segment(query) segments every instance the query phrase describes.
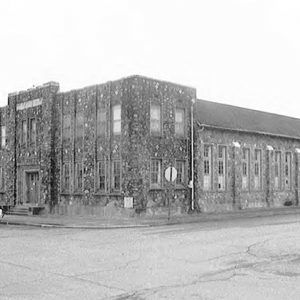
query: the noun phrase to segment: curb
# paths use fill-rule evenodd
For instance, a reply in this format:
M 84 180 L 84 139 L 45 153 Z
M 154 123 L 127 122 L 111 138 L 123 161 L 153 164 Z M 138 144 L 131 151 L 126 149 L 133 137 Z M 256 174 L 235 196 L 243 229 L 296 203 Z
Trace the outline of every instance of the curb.
M 182 218 L 170 220 L 156 220 L 156 222 L 145 224 L 104 225 L 71 225 L 44 223 L 37 223 L 17 221 L 0 220 L 0 224 L 4 225 L 25 226 L 41 228 L 54 228 L 77 229 L 95 229 L 102 230 L 115 229 L 146 228 L 164 226 L 169 226 L 183 224 L 203 223 L 208 222 L 218 222 L 234 220 L 241 219 L 247 219 L 269 217 L 274 217 L 282 215 L 300 215 L 300 208 L 296 209 L 284 210 L 267 210 L 251 212 L 252 211 L 243 211 L 246 213 L 229 213 L 211 214 L 207 215 L 203 214 L 198 214 L 199 218 L 196 217 L 187 219 Z

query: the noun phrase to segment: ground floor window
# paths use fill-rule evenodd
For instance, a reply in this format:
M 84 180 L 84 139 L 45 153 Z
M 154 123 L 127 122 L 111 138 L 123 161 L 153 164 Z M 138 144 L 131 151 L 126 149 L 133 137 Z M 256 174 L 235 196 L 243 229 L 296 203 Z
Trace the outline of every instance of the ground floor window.
M 116 191 L 120 191 L 121 185 L 121 165 L 120 160 L 116 160 L 112 162 L 112 189 Z
M 218 146 L 218 190 L 226 190 L 226 185 L 227 175 L 226 177 L 227 171 L 226 146 Z
M 4 169 L 1 165 L 0 170 L 0 189 L 2 192 L 5 188 L 5 178 Z
M 161 173 L 162 161 L 159 159 L 151 159 L 150 167 L 151 179 L 151 187 L 153 188 L 157 188 L 161 187 Z
M 176 163 L 177 176 L 176 180 L 176 184 L 179 185 L 183 185 L 185 182 L 185 161 L 183 160 L 177 160 Z
M 62 166 L 62 181 L 61 179 L 62 185 L 62 192 L 70 192 L 70 164 L 68 163 L 63 163 Z
M 261 150 L 259 149 L 255 149 L 254 156 L 254 188 L 257 190 L 261 190 L 262 186 L 261 173 L 262 159 Z
M 98 191 L 102 191 L 102 192 L 106 191 L 106 166 L 105 161 L 98 161 L 96 165 L 96 190 Z
M 280 190 L 281 188 L 281 153 L 280 151 L 276 151 L 275 154 L 275 162 L 274 166 L 275 168 L 275 175 L 274 186 L 275 190 Z
M 291 154 L 290 152 L 286 152 L 285 155 L 285 164 L 284 168 L 285 180 L 285 189 L 291 189 Z
M 245 190 L 249 190 L 250 188 L 250 174 L 249 170 L 250 164 L 250 149 L 246 148 L 243 148 L 242 151 L 242 189 Z
M 206 190 L 212 190 L 212 146 L 210 145 L 206 145 L 205 143 L 203 150 L 203 189 Z
M 79 163 L 75 163 L 75 191 L 78 192 L 82 192 L 83 186 L 83 165 L 80 161 Z

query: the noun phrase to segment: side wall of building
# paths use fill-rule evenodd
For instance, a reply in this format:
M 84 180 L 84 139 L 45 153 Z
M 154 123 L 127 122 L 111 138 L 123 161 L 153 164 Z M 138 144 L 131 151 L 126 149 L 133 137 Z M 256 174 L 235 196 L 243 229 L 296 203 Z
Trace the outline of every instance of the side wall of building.
M 281 206 L 291 204 L 298 204 L 299 170 L 299 155 L 297 148 L 300 148 L 300 141 L 284 138 L 274 137 L 260 134 L 223 130 L 203 128 L 198 128 L 196 132 L 197 138 L 195 156 L 196 173 L 195 190 L 196 199 L 201 211 L 217 211 L 258 207 Z M 219 183 L 219 146 L 224 146 L 226 149 L 226 160 L 225 175 L 226 182 L 224 190 L 220 190 Z M 212 172 L 211 177 L 212 181 L 211 188 L 205 188 L 204 149 L 206 145 L 210 147 L 212 155 L 210 167 Z M 250 154 L 248 172 L 242 168 L 247 161 L 244 156 L 244 149 L 248 149 Z M 255 155 L 256 150 L 261 153 L 260 164 L 256 166 L 257 161 Z M 289 163 L 285 162 L 286 153 L 290 153 L 291 160 L 288 169 L 285 168 Z M 277 178 L 278 183 L 275 186 L 275 173 Z M 244 185 L 247 184 L 246 175 L 249 179 L 249 185 Z M 290 171 L 289 179 L 285 174 Z M 260 179 L 260 183 L 254 181 Z

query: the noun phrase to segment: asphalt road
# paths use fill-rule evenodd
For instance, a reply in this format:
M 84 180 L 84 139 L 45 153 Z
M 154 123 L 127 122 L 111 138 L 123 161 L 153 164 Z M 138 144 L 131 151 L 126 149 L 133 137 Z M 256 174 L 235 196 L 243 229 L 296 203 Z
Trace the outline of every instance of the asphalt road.
M 201 223 L 148 228 L 104 230 L 48 229 L 0 225 L 0 299 L 155 299 L 300 299 L 300 215 L 286 215 L 273 217 L 255 218 L 241 220 Z

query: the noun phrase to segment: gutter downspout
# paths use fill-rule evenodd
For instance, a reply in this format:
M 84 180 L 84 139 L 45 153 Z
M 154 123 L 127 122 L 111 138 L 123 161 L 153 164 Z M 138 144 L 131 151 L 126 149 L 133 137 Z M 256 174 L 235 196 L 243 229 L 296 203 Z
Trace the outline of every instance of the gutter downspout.
M 194 129 L 193 122 L 194 124 L 193 115 L 193 106 L 195 102 L 195 101 L 193 98 L 191 101 L 191 125 L 190 123 L 191 129 L 191 182 L 191 210 L 193 211 L 195 207 L 194 198 Z

